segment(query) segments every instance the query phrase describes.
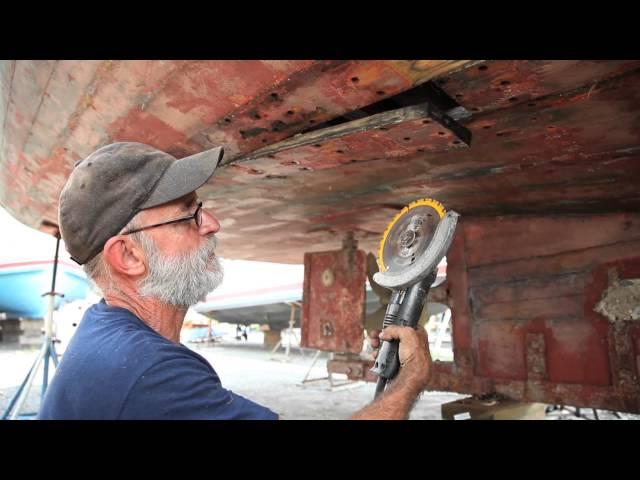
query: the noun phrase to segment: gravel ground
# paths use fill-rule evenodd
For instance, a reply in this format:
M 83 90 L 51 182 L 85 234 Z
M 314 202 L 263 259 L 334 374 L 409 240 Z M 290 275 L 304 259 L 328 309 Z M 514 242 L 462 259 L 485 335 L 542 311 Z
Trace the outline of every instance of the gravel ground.
M 313 369 L 309 371 L 313 358 L 313 352 L 307 351 L 303 357 L 298 349 L 293 349 L 288 360 L 281 351 L 274 355 L 257 344 L 248 342 L 230 342 L 217 344 L 190 344 L 189 346 L 205 357 L 214 366 L 226 388 L 268 407 L 286 419 L 345 419 L 372 400 L 375 388 L 374 384 L 365 382 L 349 383 L 332 389 L 326 379 L 302 384 L 305 375 L 309 372 L 309 379 L 326 377 L 326 353 L 321 354 Z M 4 412 L 11 398 L 27 373 L 37 354 L 38 349 L 20 349 L 0 344 L 0 412 Z M 441 419 L 441 405 L 466 396 L 448 392 L 425 392 L 416 403 L 410 415 L 410 419 Z M 22 412 L 34 412 L 38 410 L 42 375 L 41 371 L 35 380 Z M 573 408 L 549 412 L 547 419 L 575 419 L 594 418 L 593 409 L 580 410 L 582 417 L 576 417 Z M 617 419 L 612 412 L 597 410 L 600 419 Z M 640 415 L 621 414 L 622 419 L 640 419 Z M 344 379 L 337 379 L 337 383 L 344 383 Z

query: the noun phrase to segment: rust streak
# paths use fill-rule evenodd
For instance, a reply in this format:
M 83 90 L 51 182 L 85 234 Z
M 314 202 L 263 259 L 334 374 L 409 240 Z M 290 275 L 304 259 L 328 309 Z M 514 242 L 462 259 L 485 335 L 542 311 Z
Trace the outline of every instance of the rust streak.
M 63 145 L 66 140 L 70 137 L 72 133 L 78 125 L 77 120 L 86 109 L 91 106 L 84 101 L 88 94 L 87 92 L 92 91 L 95 93 L 98 89 L 97 80 L 102 71 L 102 65 L 96 69 L 91 81 L 89 82 L 82 95 L 80 95 L 74 111 L 70 116 L 67 122 L 67 126 L 63 130 L 63 135 L 57 137 L 55 142 L 53 143 L 48 153 L 47 158 L 51 157 L 59 145 Z
M 59 63 L 59 61 L 55 61 L 54 65 L 52 67 L 44 87 L 37 107 L 28 130 L 28 133 L 21 147 L 20 151 L 24 151 L 27 144 L 32 135 L 33 131 L 33 126 L 35 123 L 46 94 L 50 82 Z

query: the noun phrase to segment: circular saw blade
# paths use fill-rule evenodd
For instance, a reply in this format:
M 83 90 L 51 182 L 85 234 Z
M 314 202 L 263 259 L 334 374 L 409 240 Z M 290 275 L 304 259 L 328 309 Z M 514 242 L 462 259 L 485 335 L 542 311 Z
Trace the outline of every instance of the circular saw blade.
M 401 210 L 391 222 L 384 233 L 379 247 L 378 262 L 381 272 L 387 272 L 392 273 L 402 271 L 410 266 L 425 253 L 435 232 L 437 225 L 446 213 L 442 204 L 432 199 L 422 199 L 413 202 Z

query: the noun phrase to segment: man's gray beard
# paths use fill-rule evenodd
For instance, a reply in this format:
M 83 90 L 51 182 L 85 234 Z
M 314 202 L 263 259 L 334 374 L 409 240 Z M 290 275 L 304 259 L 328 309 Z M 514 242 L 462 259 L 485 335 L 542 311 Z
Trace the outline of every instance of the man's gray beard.
M 207 239 L 207 243 L 197 251 L 173 256 L 165 256 L 159 252 L 153 241 L 143 233 L 139 238 L 148 260 L 149 268 L 149 274 L 140 282 L 139 289 L 141 296 L 156 298 L 164 303 L 180 307 L 190 307 L 202 300 L 222 283 L 223 277 L 223 269 L 218 259 L 214 254 L 217 245 L 216 238 L 212 236 Z M 208 267 L 213 262 L 212 270 Z

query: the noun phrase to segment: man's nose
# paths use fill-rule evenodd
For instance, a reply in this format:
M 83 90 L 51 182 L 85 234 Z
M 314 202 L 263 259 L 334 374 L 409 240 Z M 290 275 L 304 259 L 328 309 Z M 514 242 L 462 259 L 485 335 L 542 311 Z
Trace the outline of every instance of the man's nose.
M 214 234 L 218 232 L 221 226 L 219 222 L 213 214 L 207 209 L 202 209 L 202 223 L 200 226 L 199 231 L 201 235 L 206 236 L 210 234 Z

